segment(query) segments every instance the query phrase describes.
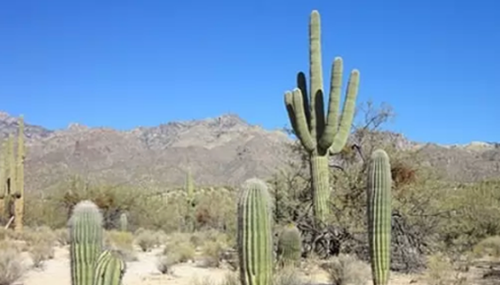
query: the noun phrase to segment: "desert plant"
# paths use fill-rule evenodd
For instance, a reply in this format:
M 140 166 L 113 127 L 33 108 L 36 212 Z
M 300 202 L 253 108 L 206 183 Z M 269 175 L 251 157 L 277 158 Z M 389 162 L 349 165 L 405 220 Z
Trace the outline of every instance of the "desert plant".
M 24 273 L 24 268 L 22 264 L 22 259 L 18 251 L 13 248 L 6 248 L 0 250 L 0 285 L 10 285 L 20 279 Z
M 155 235 L 155 233 L 149 230 L 144 230 L 139 233 L 136 238 L 136 242 L 139 246 L 143 252 L 145 252 L 149 251 L 154 248 L 157 244 L 157 238 Z
M 24 121 L 22 115 L 18 121 L 18 131 L 17 154 L 16 158 L 14 143 L 14 139 L 11 134 L 3 146 L 2 155 L 0 162 L 0 185 L 5 185 L 0 193 L 0 214 L 5 215 L 6 219 L 14 218 L 12 225 L 16 232 L 22 232 L 23 228 L 24 212 L 24 161 L 25 157 L 24 142 Z
M 120 230 L 124 232 L 127 232 L 128 230 L 128 220 L 127 215 L 126 213 L 122 213 L 120 216 Z
M 302 248 L 302 242 L 300 232 L 297 227 L 293 224 L 289 224 L 282 230 L 279 236 L 278 241 L 278 255 L 281 265 L 297 265 L 300 260 Z
M 311 14 L 309 28 L 310 74 L 310 90 L 307 92 L 306 78 L 304 73 L 300 72 L 297 79 L 298 87 L 285 93 L 285 103 L 293 130 L 309 154 L 310 169 L 312 178 L 313 194 L 313 208 L 315 219 L 318 224 L 324 223 L 329 213 L 329 208 L 328 204 L 330 192 L 329 181 L 328 155 L 338 153 L 343 149 L 347 141 L 353 118 L 359 82 L 359 71 L 353 70 L 350 77 L 340 123 L 338 118 L 343 68 L 343 60 L 339 57 L 335 58 L 332 69 L 330 95 L 328 112 L 325 118 L 323 91 L 323 82 L 320 35 L 320 15 L 315 9 Z
M 368 173 L 367 201 L 368 209 L 368 230 L 370 255 L 373 279 L 374 285 L 387 285 L 389 279 L 391 244 L 391 187 L 392 183 L 389 158 L 385 151 L 378 149 L 373 152 Z
M 341 254 L 335 257 L 334 257 L 327 263 L 323 265 L 329 275 L 330 280 L 333 285 L 366 284 L 369 279 L 369 266 L 365 263 L 361 261 L 350 255 Z
M 93 203 L 89 201 L 82 201 L 77 204 L 74 209 L 69 223 L 70 229 L 70 247 L 71 269 L 72 285 L 93 285 L 94 268 L 97 260 L 102 251 L 103 235 L 103 226 L 102 228 L 103 219 L 98 207 Z
M 93 285 L 120 285 L 126 269 L 126 265 L 124 261 L 120 258 L 114 252 L 106 250 L 101 253 L 96 263 Z
M 272 281 L 272 264 L 273 260 L 272 237 L 272 226 L 271 222 L 272 216 L 272 206 L 267 186 L 263 181 L 254 178 L 248 180 L 243 183 L 238 203 L 238 234 L 237 238 L 240 269 L 240 277 L 243 285 L 270 285 Z

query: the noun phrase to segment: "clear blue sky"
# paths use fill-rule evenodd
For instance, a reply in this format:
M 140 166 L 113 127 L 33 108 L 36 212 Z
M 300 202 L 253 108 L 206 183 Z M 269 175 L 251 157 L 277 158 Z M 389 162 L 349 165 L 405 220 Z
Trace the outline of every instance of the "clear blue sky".
M 360 101 L 386 102 L 393 106 L 398 115 L 395 122 L 388 127 L 418 141 L 432 141 L 442 143 L 463 143 L 473 140 L 500 141 L 500 0 L 489 0 L 357 1 L 261 1 L 166 1 L 95 1 L 26 1 L 0 1 L 0 109 L 15 115 L 24 114 L 27 121 L 51 128 L 64 128 L 72 121 L 92 126 L 110 126 L 122 129 L 155 125 L 174 120 L 198 119 L 233 112 L 250 122 L 269 128 L 280 128 L 289 124 L 283 101 L 283 92 L 294 87 L 296 71 L 308 71 L 308 20 L 311 10 L 318 9 L 322 17 L 324 71 L 328 73 L 334 56 L 343 56 L 346 72 L 357 67 L 361 72 Z

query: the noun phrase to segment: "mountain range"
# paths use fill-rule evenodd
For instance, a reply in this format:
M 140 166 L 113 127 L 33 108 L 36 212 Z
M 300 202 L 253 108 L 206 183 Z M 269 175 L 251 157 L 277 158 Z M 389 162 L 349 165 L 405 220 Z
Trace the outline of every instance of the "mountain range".
M 291 155 L 287 144 L 293 140 L 282 130 L 268 130 L 249 124 L 235 114 L 224 114 L 219 117 L 179 122 L 171 122 L 153 127 L 138 127 L 130 130 L 122 131 L 105 127 L 92 128 L 78 124 L 71 124 L 65 129 L 52 130 L 33 124 L 28 120 L 25 124 L 25 130 L 27 154 L 26 161 L 26 185 L 27 191 L 45 188 L 55 184 L 65 177 L 76 174 L 90 178 L 101 179 L 114 183 L 128 183 L 138 185 L 179 186 L 184 182 L 186 170 L 190 169 L 198 184 L 213 185 L 236 185 L 251 177 L 267 177 L 284 165 Z M 469 182 L 487 178 L 500 178 L 500 144 L 475 142 L 465 145 L 444 146 L 433 143 L 419 143 L 410 141 L 400 134 L 389 132 L 380 133 L 397 148 L 416 150 L 421 158 L 437 169 L 447 179 L 463 182 Z M 17 119 L 4 112 L 0 112 L 0 140 L 17 133 L 18 124 Z

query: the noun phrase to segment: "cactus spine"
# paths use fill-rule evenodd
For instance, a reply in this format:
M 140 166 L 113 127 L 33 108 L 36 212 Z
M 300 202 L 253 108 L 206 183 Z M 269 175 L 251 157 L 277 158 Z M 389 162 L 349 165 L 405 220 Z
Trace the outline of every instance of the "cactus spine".
M 335 58 L 332 69 L 330 87 L 330 95 L 327 113 L 325 117 L 323 90 L 323 76 L 322 71 L 320 17 L 319 12 L 315 10 L 311 13 L 309 26 L 310 74 L 310 90 L 307 92 L 306 78 L 304 73 L 300 72 L 297 78 L 298 88 L 285 92 L 285 103 L 293 130 L 310 156 L 310 162 L 313 190 L 313 208 L 316 224 L 324 224 L 329 213 L 328 201 L 330 195 L 328 155 L 340 152 L 347 142 L 353 118 L 359 83 L 359 70 L 352 70 L 347 89 L 347 93 L 341 117 L 339 122 L 339 111 L 343 66 L 343 60 L 339 57 Z
M 238 235 L 237 235 L 240 270 L 240 278 L 243 285 L 270 285 L 272 281 L 273 255 L 273 250 L 271 225 L 271 203 L 267 185 L 259 179 L 253 178 L 243 183 L 242 188 L 238 202 Z
M 81 201 L 75 207 L 72 216 L 69 222 L 70 230 L 70 248 L 72 285 L 93 285 L 94 268 L 98 258 L 102 251 L 103 235 L 103 230 L 102 226 L 103 220 L 102 215 L 96 205 L 90 201 Z
M 128 230 L 128 220 L 127 215 L 126 213 L 122 213 L 120 216 L 120 230 L 123 232 L 127 232 Z
M 368 228 L 370 255 L 373 279 L 374 285 L 387 285 L 389 280 L 390 260 L 391 228 L 391 190 L 392 182 L 389 157 L 385 151 L 379 149 L 373 152 L 371 159 L 371 163 L 368 174 L 368 185 L 367 190 L 368 204 Z
M 278 254 L 280 262 L 282 266 L 287 266 L 291 265 L 294 266 L 298 264 L 300 260 L 302 249 L 302 243 L 301 239 L 300 232 L 297 227 L 293 224 L 289 224 L 284 228 L 280 234 L 278 241 Z
M 124 275 L 126 269 L 126 265 L 124 261 L 117 256 L 112 251 L 106 250 L 101 253 L 97 261 L 95 269 L 94 280 L 93 285 L 118 285 L 122 284 L 122 279 Z

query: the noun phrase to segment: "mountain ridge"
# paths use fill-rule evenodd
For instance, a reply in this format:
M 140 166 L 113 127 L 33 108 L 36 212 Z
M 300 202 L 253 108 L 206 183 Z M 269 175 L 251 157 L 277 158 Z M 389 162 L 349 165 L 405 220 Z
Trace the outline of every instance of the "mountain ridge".
M 198 184 L 217 184 L 236 185 L 251 177 L 267 177 L 284 165 L 290 154 L 287 144 L 293 141 L 283 130 L 269 130 L 250 124 L 233 112 L 215 117 L 195 120 L 169 122 L 150 127 L 139 126 L 128 130 L 117 130 L 110 127 L 90 127 L 76 123 L 71 123 L 64 129 L 51 130 L 25 121 L 26 144 L 28 151 L 26 165 L 27 191 L 45 188 L 55 184 L 64 177 L 73 174 L 83 175 L 88 178 L 103 179 L 109 182 L 154 185 L 182 185 L 186 168 L 191 168 Z M 500 172 L 500 143 L 473 142 L 465 145 L 452 145 L 448 146 L 431 143 L 419 143 L 411 141 L 400 134 L 387 131 L 380 134 L 398 149 L 412 149 L 418 151 L 422 157 L 434 166 L 440 169 L 448 179 L 464 181 L 498 177 Z M 17 133 L 17 119 L 4 112 L 0 112 L 0 140 Z

